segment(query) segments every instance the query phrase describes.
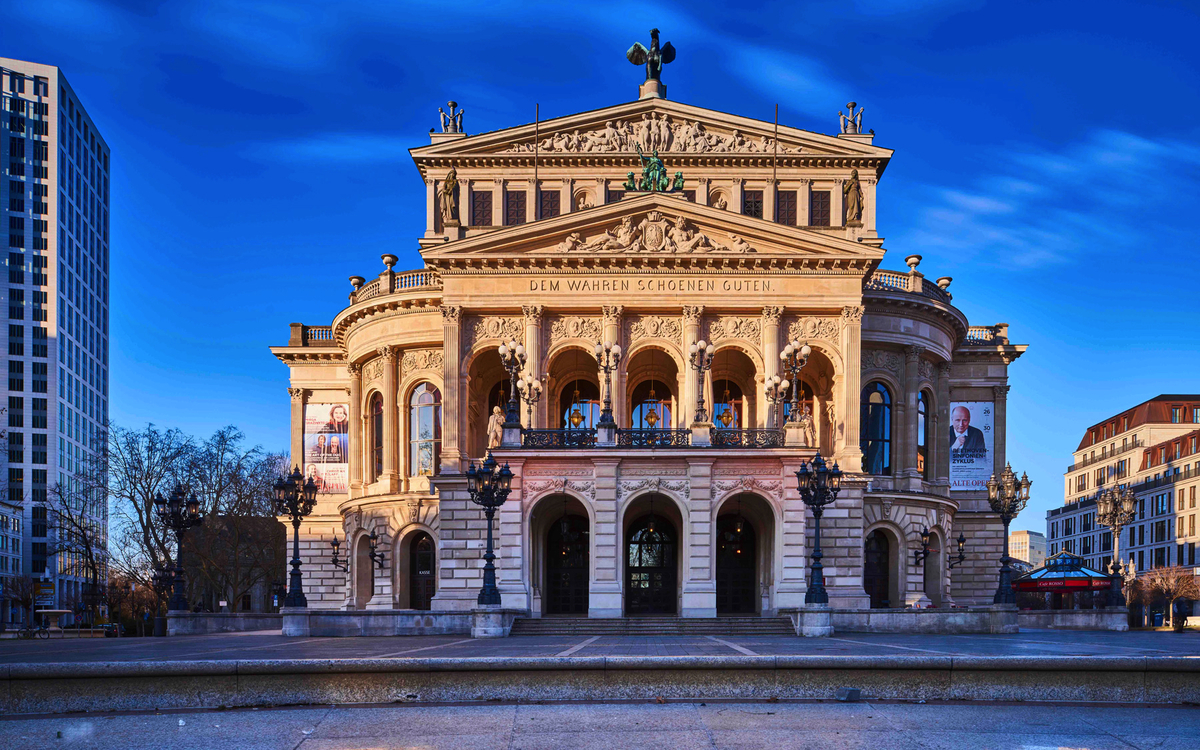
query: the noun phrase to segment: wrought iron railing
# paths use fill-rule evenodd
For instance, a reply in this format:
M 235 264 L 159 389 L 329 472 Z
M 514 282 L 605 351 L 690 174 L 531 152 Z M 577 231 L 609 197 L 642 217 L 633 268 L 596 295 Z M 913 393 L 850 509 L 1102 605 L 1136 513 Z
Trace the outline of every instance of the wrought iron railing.
M 712 429 L 712 446 L 717 447 L 775 448 L 784 447 L 784 434 L 781 430 L 769 429 Z
M 633 448 L 660 448 L 689 447 L 691 431 L 687 429 L 618 429 L 617 434 L 617 446 Z
M 522 447 L 529 448 L 559 449 L 574 448 L 587 448 L 595 446 L 597 438 L 597 431 L 594 427 L 580 429 L 527 429 L 522 432 Z

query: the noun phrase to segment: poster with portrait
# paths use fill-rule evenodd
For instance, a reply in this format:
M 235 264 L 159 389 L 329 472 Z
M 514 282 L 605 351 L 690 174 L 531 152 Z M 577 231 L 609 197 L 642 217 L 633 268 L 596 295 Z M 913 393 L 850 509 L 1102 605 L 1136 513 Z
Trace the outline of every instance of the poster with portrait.
M 311 478 L 318 484 L 318 494 L 345 494 L 348 490 L 349 420 L 347 404 L 330 404 L 310 403 L 305 405 L 303 437 L 304 461 L 304 471 L 306 478 Z
M 993 472 L 994 420 L 994 402 L 952 402 L 950 410 L 950 428 L 947 436 L 950 452 L 949 475 L 952 491 L 965 491 L 986 490 L 986 483 Z

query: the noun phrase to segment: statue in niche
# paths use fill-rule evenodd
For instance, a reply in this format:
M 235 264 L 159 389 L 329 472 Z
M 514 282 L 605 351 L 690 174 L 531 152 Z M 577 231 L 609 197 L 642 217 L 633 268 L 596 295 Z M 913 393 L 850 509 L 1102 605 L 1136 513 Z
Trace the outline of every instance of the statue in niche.
M 842 134 L 858 134 L 862 133 L 862 118 L 865 108 L 860 108 L 855 112 L 856 102 L 851 101 L 846 104 L 849 111 L 848 115 L 839 111 L 841 130 Z
M 501 408 L 498 405 L 493 407 L 492 413 L 489 419 L 487 427 L 487 443 L 488 449 L 498 448 L 501 444 L 503 435 L 503 426 L 505 422 L 505 417 Z
M 675 59 L 676 51 L 670 41 L 659 47 L 659 30 L 655 28 L 650 30 L 651 38 L 651 45 L 649 50 L 640 43 L 635 43 L 627 52 L 627 59 L 634 65 L 646 65 L 646 80 L 661 81 L 662 66 L 671 62 Z
M 862 226 L 863 195 L 857 169 L 851 171 L 851 178 L 843 184 L 845 222 L 845 226 L 856 227 Z
M 440 213 L 443 225 L 448 227 L 459 226 L 459 215 L 457 201 L 457 176 L 456 169 L 452 167 L 442 184 L 439 194 Z
M 724 210 L 727 208 L 727 202 L 723 196 L 718 195 L 718 196 L 714 201 L 712 205 L 715 209 Z
M 442 131 L 444 133 L 463 133 L 463 115 L 466 110 L 456 110 L 457 106 L 457 102 L 453 101 L 449 101 L 450 112 L 448 115 L 440 106 L 438 109 L 440 115 Z
M 809 407 L 805 404 L 802 408 L 798 421 L 802 429 L 802 440 L 801 447 L 815 447 L 816 441 L 814 423 Z

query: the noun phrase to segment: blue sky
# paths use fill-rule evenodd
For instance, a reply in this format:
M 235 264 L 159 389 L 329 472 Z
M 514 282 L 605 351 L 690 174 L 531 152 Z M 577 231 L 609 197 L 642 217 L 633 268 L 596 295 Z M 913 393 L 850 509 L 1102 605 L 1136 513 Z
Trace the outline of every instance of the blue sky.
M 335 2 L 5 0 L 0 55 L 60 65 L 113 149 L 111 415 L 124 426 L 153 422 L 202 434 L 232 422 L 271 450 L 287 447 L 286 369 L 265 348 L 286 342 L 289 321 L 326 324 L 345 302 L 350 274 L 375 275 L 383 252 L 398 254 L 404 267 L 417 267 L 416 238 L 423 229 L 423 186 L 407 155 L 436 123 L 436 108 L 452 98 L 464 105 L 469 133 L 530 122 L 537 102 L 546 118 L 632 100 L 642 74 L 624 60 L 623 51 L 657 25 L 680 53 L 663 75 L 672 99 L 769 121 L 778 102 L 783 124 L 830 133 L 846 100 L 861 102 L 878 144 L 897 150 L 879 189 L 878 222 L 889 252 L 884 267 L 903 268 L 904 255 L 920 252 L 927 276 L 953 275 L 955 300 L 975 324 L 1011 323 L 1011 336 L 1031 349 L 1011 370 L 1008 457 L 1034 480 L 1033 501 L 1013 526 L 1043 529 L 1044 511 L 1062 502 L 1062 473 L 1085 426 L 1161 392 L 1199 392 L 1197 238 L 1192 224 L 1200 207 L 1200 113 L 1197 6 L 1182 3 L 962 2 L 935 0 L 744 3 L 459 3 Z

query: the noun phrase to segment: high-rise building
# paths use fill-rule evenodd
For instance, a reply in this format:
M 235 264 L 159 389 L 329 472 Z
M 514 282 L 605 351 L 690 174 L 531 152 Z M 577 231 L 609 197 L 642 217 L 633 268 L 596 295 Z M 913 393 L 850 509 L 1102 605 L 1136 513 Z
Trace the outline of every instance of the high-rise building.
M 1028 563 L 1034 568 L 1041 566 L 1046 556 L 1046 540 L 1044 535 L 1040 532 L 1025 530 L 1017 530 L 1010 533 L 1010 556 Z
M 1065 506 L 1048 511 L 1046 535 L 1049 555 L 1064 551 L 1082 556 L 1094 567 L 1108 567 L 1114 550 L 1111 531 L 1096 522 L 1096 495 L 1101 487 L 1129 487 L 1136 497 L 1135 516 L 1118 543 L 1122 564 L 1138 572 L 1165 566 L 1196 566 L 1200 538 L 1196 526 L 1196 497 L 1200 487 L 1200 394 L 1162 394 L 1087 428 L 1065 474 Z
M 46 512 L 57 487 L 102 530 L 107 529 L 107 508 L 102 496 L 81 496 L 76 474 L 100 444 L 108 416 L 110 149 L 62 72 L 54 66 L 0 58 L 3 113 L 3 140 L 0 163 L 4 171 L 2 205 L 8 233 L 6 301 L 8 324 L 2 332 L 7 353 L 7 382 L 1 380 L 8 432 L 6 497 L 23 508 L 22 574 L 55 584 L 55 604 L 61 608 L 79 601 L 86 579 L 79 557 L 56 544 L 53 519 Z

